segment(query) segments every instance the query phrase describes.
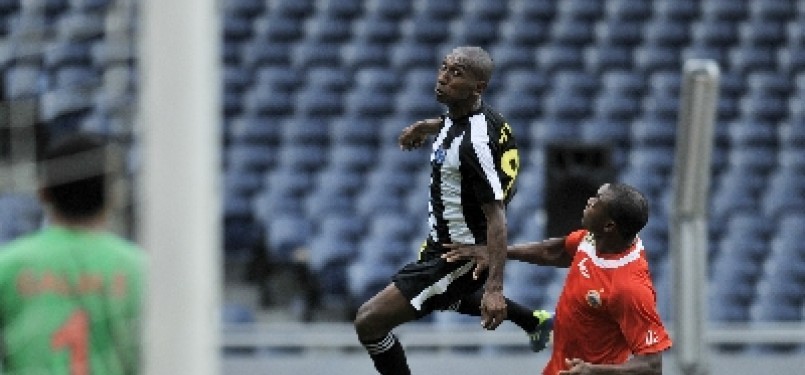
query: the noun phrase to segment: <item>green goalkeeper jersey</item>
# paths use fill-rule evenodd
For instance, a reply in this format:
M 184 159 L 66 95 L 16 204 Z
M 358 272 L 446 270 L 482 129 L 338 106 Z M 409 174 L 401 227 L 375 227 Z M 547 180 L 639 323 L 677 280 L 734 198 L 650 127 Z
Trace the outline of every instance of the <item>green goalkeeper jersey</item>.
M 52 226 L 12 242 L 0 249 L 0 333 L 2 337 L 2 374 L 67 374 L 74 375 L 97 374 L 135 374 L 138 370 L 140 338 L 139 321 L 143 290 L 145 261 L 143 252 L 134 245 L 110 233 L 97 231 L 81 231 Z

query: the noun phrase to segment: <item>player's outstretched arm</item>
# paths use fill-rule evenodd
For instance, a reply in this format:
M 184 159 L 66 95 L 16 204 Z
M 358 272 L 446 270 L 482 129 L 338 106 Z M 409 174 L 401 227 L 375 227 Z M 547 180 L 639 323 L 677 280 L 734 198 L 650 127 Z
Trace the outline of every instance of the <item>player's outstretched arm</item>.
M 623 364 L 611 365 L 597 365 L 588 363 L 578 359 L 566 359 L 567 370 L 558 372 L 562 375 L 662 375 L 662 352 L 643 355 L 635 355 L 629 360 Z
M 518 244 L 508 246 L 506 255 L 507 259 L 520 261 L 528 263 L 565 268 L 571 264 L 572 258 L 564 249 L 565 238 L 553 238 L 539 242 Z M 448 261 L 455 261 L 469 259 L 475 259 L 479 269 L 483 270 L 488 263 L 488 252 L 485 245 L 470 245 L 448 244 L 443 246 L 450 250 L 441 256 Z
M 429 135 L 437 134 L 442 124 L 442 118 L 433 118 L 418 121 L 404 128 L 399 136 L 398 141 L 400 148 L 404 150 L 409 150 L 421 147 Z

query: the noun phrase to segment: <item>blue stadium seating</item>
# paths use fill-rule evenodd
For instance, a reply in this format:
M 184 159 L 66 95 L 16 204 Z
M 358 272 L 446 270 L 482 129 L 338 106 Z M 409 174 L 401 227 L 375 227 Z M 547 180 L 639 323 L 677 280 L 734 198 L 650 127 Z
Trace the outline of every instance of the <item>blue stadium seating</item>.
M 506 7 L 493 0 L 444 1 L 326 0 L 231 0 L 223 3 L 223 71 L 224 175 L 227 246 L 246 246 L 277 212 L 306 217 L 314 228 L 332 214 L 348 213 L 370 223 L 377 211 L 402 215 L 421 215 L 414 224 L 423 226 L 429 149 L 403 153 L 395 146 L 400 129 L 413 121 L 445 112 L 432 96 L 439 60 L 457 44 L 481 44 L 490 51 L 497 67 L 485 99 L 504 115 L 516 130 L 521 150 L 523 192 L 541 193 L 544 146 L 552 142 L 611 142 L 621 179 L 643 188 L 663 215 L 668 196 L 670 157 L 678 108 L 681 64 L 688 58 L 713 58 L 721 67 L 710 223 L 715 244 L 746 243 L 762 259 L 759 243 L 735 233 L 750 233 L 777 252 L 786 236 L 797 235 L 786 223 L 805 209 L 801 179 L 805 165 L 805 108 L 799 99 L 805 92 L 805 26 L 801 6 L 790 0 L 654 0 L 563 0 L 508 1 Z M 133 108 L 138 76 L 135 42 L 118 42 L 108 15 L 117 10 L 109 0 L 0 1 L 0 34 L 9 39 L 0 46 L 0 69 L 5 79 L 4 95 L 11 98 L 41 97 L 40 118 L 57 122 L 61 132 L 79 127 L 125 135 L 126 112 Z M 713 270 L 724 280 L 743 279 L 737 291 L 719 290 L 716 295 L 738 294 L 742 299 L 714 305 L 713 318 L 728 321 L 803 319 L 786 304 L 779 311 L 769 306 L 777 299 L 765 291 L 776 282 L 768 272 L 746 279 L 745 264 L 717 261 Z M 541 206 L 541 196 L 518 197 L 510 211 L 513 235 L 526 236 L 525 223 Z M 345 264 L 337 262 L 321 270 L 338 282 L 350 282 Z M 362 295 L 388 283 L 387 275 L 360 282 Z M 521 296 L 545 302 L 551 298 L 524 285 Z M 136 18 L 125 16 L 118 28 L 135 30 Z M 345 240 L 361 251 L 363 233 Z M 383 190 L 400 190 L 399 198 L 383 200 Z M 646 233 L 646 240 L 666 242 L 662 235 Z M 39 43 L 26 40 L 33 34 L 44 36 Z M 321 233 L 312 229 L 306 244 Z M 658 281 L 668 284 L 668 278 L 659 271 Z M 668 258 L 655 254 L 662 266 Z M 373 263 L 361 261 L 371 272 Z M 291 168 L 308 169 L 301 174 Z

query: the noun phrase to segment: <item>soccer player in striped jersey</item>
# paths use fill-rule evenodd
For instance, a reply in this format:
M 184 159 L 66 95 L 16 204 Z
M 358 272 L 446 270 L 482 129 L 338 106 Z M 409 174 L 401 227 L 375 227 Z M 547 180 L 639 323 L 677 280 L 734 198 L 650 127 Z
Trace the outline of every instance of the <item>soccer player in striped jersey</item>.
M 595 196 L 588 199 L 581 223 L 584 229 L 573 232 L 562 238 L 554 238 L 539 242 L 508 246 L 507 258 L 534 264 L 569 268 L 553 320 L 553 353 L 542 373 L 546 375 L 594 374 L 625 374 L 656 375 L 662 373 L 662 353 L 671 347 L 672 342 L 657 312 L 656 297 L 643 244 L 637 234 L 647 223 L 649 211 L 645 197 L 633 187 L 622 184 L 603 184 Z M 443 256 L 448 260 L 464 262 L 468 259 L 475 259 L 479 265 L 475 272 L 483 271 L 487 257 L 486 250 L 480 246 L 462 247 L 458 246 Z
M 391 283 L 359 308 L 354 323 L 360 342 L 365 346 L 379 374 L 410 374 L 403 348 L 391 331 L 400 324 L 420 318 L 436 310 L 451 310 L 480 317 L 483 328 L 494 329 L 507 318 L 528 332 L 537 331 L 540 321 L 533 312 L 506 299 L 503 294 L 503 275 L 507 237 L 505 208 L 515 192 L 515 183 L 519 167 L 519 155 L 512 130 L 502 116 L 482 101 L 481 96 L 491 78 L 493 63 L 487 52 L 478 47 L 458 47 L 445 57 L 438 72 L 435 87 L 436 100 L 447 106 L 447 113 L 439 118 L 417 122 L 404 130 L 399 145 L 404 149 L 421 147 L 427 135 L 437 133 L 432 146 L 429 221 L 430 232 L 421 249 L 418 261 L 404 266 L 392 279 Z M 475 260 L 447 263 L 441 256 L 446 250 L 444 244 L 485 244 L 488 249 L 488 269 L 474 276 Z
M 143 253 L 132 244 L 103 229 L 108 205 L 106 175 L 107 162 L 105 141 L 92 135 L 79 134 L 66 137 L 48 150 L 40 170 L 40 199 L 46 207 L 49 225 L 39 231 L 11 242 L 0 250 L 0 335 L 2 339 L 2 372 L 12 374 L 109 374 L 138 374 L 139 323 L 144 266 Z

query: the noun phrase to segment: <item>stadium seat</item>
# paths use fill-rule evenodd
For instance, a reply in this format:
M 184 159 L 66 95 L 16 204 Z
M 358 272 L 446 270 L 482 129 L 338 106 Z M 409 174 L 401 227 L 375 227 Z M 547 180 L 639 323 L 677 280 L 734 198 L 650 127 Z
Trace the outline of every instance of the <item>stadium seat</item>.
M 759 121 L 770 121 L 775 122 L 779 121 L 785 117 L 788 105 L 787 98 L 780 96 L 771 95 L 771 93 L 752 93 L 740 99 L 740 112 L 743 118 Z
M 795 6 L 793 2 L 786 0 L 765 0 L 763 1 L 750 1 L 748 5 L 749 7 L 749 14 L 751 19 L 776 20 L 789 18 L 794 12 L 794 8 Z
M 276 13 L 289 18 L 298 19 L 306 17 L 312 14 L 315 9 L 314 5 L 317 0 L 280 0 L 282 1 L 273 2 L 269 13 Z
M 449 47 L 464 45 L 478 45 L 487 48 L 497 37 L 498 24 L 497 21 L 479 16 L 473 16 L 465 15 L 459 20 L 453 21 L 450 25 L 450 37 L 448 40 Z
M 343 145 L 376 145 L 378 142 L 379 124 L 369 118 L 357 117 L 341 117 L 334 120 L 330 123 L 330 128 L 329 132 L 330 140 L 330 144 L 338 146 Z
M 273 259 L 284 261 L 291 261 L 294 251 L 302 247 L 308 246 L 312 236 L 313 230 L 312 222 L 304 217 L 275 212 L 268 219 L 267 224 L 267 247 Z
M 326 146 L 329 139 L 329 133 L 328 129 L 329 125 L 328 121 L 317 118 L 311 118 L 300 115 L 289 119 L 281 124 L 282 133 L 282 140 L 284 144 L 289 146 L 301 144 L 313 144 L 321 146 Z
M 432 14 L 422 13 L 402 22 L 400 26 L 403 39 L 409 41 L 421 44 L 431 45 L 440 43 L 446 40 L 450 34 L 450 24 L 448 18 L 441 18 Z
M 533 121 L 529 127 L 529 133 L 526 135 L 530 138 L 532 146 L 537 150 L 544 150 L 544 147 L 550 144 L 563 142 L 576 141 L 580 132 L 578 123 L 575 121 L 566 121 L 554 119 L 546 119 Z
M 500 2 L 496 0 L 472 0 L 466 1 L 466 0 L 462 2 L 463 12 L 466 17 L 475 17 L 493 20 L 497 21 L 506 16 L 509 10 L 509 6 L 501 6 Z
M 103 36 L 104 30 L 104 19 L 102 15 L 97 13 L 87 11 L 83 12 L 79 11 L 69 11 L 60 15 L 56 27 L 57 34 L 60 39 L 79 42 Z
M 531 69 L 518 69 L 508 71 L 503 79 L 504 81 L 504 86 L 507 91 L 520 92 L 524 92 L 536 94 L 541 94 L 550 86 L 550 80 L 545 75 L 538 71 Z
M 275 13 L 255 18 L 253 22 L 254 33 L 255 41 L 262 41 L 270 43 L 274 42 L 285 43 L 297 41 L 304 36 L 304 24 L 298 20 L 293 18 L 289 18 L 279 13 Z
M 595 26 L 595 40 L 598 45 L 609 45 L 630 47 L 634 47 L 642 41 L 643 37 L 642 31 L 643 23 L 638 21 L 618 20 L 606 20 L 597 23 Z
M 388 57 L 390 46 L 383 42 L 359 41 L 355 41 L 345 45 L 342 50 L 342 59 L 346 67 L 353 69 L 359 72 L 366 68 L 385 68 L 389 63 Z
M 527 17 L 519 13 L 512 13 L 507 19 L 499 24 L 499 39 L 502 43 L 495 44 L 500 47 L 507 46 L 511 48 L 521 48 L 523 53 L 532 53 L 526 48 L 532 48 L 536 45 L 545 41 L 548 34 L 548 23 L 540 19 Z
M 382 263 L 378 263 L 363 261 L 358 261 L 349 265 L 348 270 L 348 288 L 350 297 L 355 303 L 360 304 L 366 301 L 379 292 L 391 282 L 391 278 L 397 270 L 394 264 Z
M 341 93 L 330 91 L 323 91 L 315 88 L 313 89 L 308 89 L 298 93 L 295 98 L 296 106 L 295 112 L 306 116 L 315 117 L 321 117 L 336 116 L 342 114 L 344 109 L 343 100 Z
M 347 169 L 343 169 L 333 165 L 329 166 L 318 172 L 315 177 L 315 185 L 320 188 L 326 186 L 331 189 L 335 190 L 344 195 L 353 195 L 361 189 L 365 183 L 365 176 L 359 171 Z
M 231 16 L 224 17 L 222 21 L 224 42 L 240 42 L 246 40 L 252 36 L 252 24 L 251 20 L 245 17 L 230 15 Z
M 604 94 L 609 94 L 630 97 L 636 97 L 643 94 L 646 86 L 646 80 L 644 76 L 638 72 L 634 72 L 626 70 L 612 70 L 601 73 L 601 89 Z
M 681 66 L 679 59 L 679 52 L 676 48 L 656 45 L 647 45 L 645 44 L 635 48 L 634 57 L 634 61 L 635 67 L 647 73 L 663 70 L 679 70 Z
M 402 41 L 392 47 L 390 62 L 393 68 L 404 70 L 410 69 L 416 67 L 424 67 L 432 69 L 433 75 L 432 81 L 435 85 L 435 74 L 438 67 L 437 63 L 443 56 L 437 56 L 432 46 L 428 44 L 409 41 Z
M 363 0 L 321 0 L 316 3 L 316 10 L 318 14 L 322 14 L 333 19 L 339 20 L 341 21 L 350 20 L 362 14 L 363 8 Z
M 253 170 L 233 168 L 228 168 L 224 173 L 224 190 L 229 194 L 236 194 L 240 196 L 251 196 L 261 188 L 262 188 L 263 179 L 261 174 Z
M 585 19 L 594 19 L 598 17 L 602 14 L 604 14 L 604 3 L 593 0 L 565 0 L 557 4 L 557 16 L 561 18 L 562 17 Z
M 305 39 L 326 43 L 342 43 L 348 40 L 351 36 L 351 31 L 350 24 L 342 19 L 333 17 L 324 13 L 312 17 L 306 21 L 304 31 Z
M 728 129 L 728 134 L 731 146 L 735 148 L 754 147 L 761 147 L 774 148 L 777 141 L 776 124 L 771 122 L 746 120 L 734 122 L 729 124 Z
M 705 19 L 720 19 L 736 21 L 744 19 L 748 14 L 748 7 L 745 0 L 711 0 L 703 3 L 701 9 L 702 17 Z
M 739 73 L 748 74 L 754 71 L 762 70 L 766 70 L 774 66 L 776 57 L 774 49 L 767 46 L 760 46 L 756 47 L 746 46 L 742 46 L 733 49 L 729 52 L 730 68 L 734 71 Z
M 364 219 L 351 214 L 339 213 L 332 213 L 322 216 L 319 220 L 319 226 L 318 235 L 323 237 L 334 238 L 353 242 L 358 240 L 364 236 L 366 224 Z
M 641 118 L 632 123 L 631 132 L 631 136 L 632 144 L 637 147 L 648 146 L 653 147 L 657 146 L 662 147 L 674 147 L 676 140 L 676 124 L 672 121 L 655 118 Z
M 751 213 L 755 213 L 759 212 L 759 205 L 758 198 L 755 197 L 755 192 L 748 186 L 742 185 L 740 180 L 735 184 L 728 184 L 726 179 L 721 179 L 719 184 L 712 194 L 710 204 L 711 208 L 710 213 L 712 220 L 722 222 L 731 216 L 740 212 Z
M 553 91 L 561 91 L 570 92 L 586 96 L 592 96 L 598 87 L 598 78 L 593 75 L 582 72 L 570 70 L 560 71 L 553 75 L 552 84 Z
M 409 119 L 416 120 L 437 117 L 445 112 L 444 107 L 433 99 L 432 88 L 431 91 L 425 93 L 407 90 L 400 93 L 396 96 L 396 103 L 395 114 L 404 116 Z M 396 142 L 397 137 L 401 128 L 412 122 L 407 121 L 402 122 L 398 122 L 399 126 L 392 138 L 384 139 L 384 141 L 393 140 Z
M 782 170 L 788 170 L 801 172 L 805 170 L 805 152 L 803 152 L 801 144 L 799 147 L 795 145 L 790 147 L 781 147 L 778 152 L 778 161 Z
M 381 118 L 394 112 L 394 95 L 389 93 L 378 91 L 373 91 L 366 89 L 357 89 L 347 94 L 346 103 L 346 113 L 352 116 L 358 116 L 372 118 Z
M 369 172 L 367 176 L 367 185 L 371 188 L 378 188 L 386 191 L 390 194 L 406 194 L 412 189 L 420 188 L 424 189 L 426 185 L 419 186 L 414 184 L 417 182 L 415 175 L 402 174 L 393 169 L 378 168 Z
M 337 66 L 340 62 L 340 44 L 333 42 L 320 42 L 306 39 L 304 42 L 300 42 L 293 45 L 291 55 L 291 60 L 292 66 L 302 68 L 309 68 L 319 66 Z
M 380 213 L 371 216 L 373 217 L 369 220 L 368 236 L 385 239 L 389 241 L 400 240 L 408 240 L 414 233 L 415 226 L 413 221 L 409 216 L 398 213 Z
M 544 106 L 545 117 L 550 120 L 580 120 L 586 118 L 592 114 L 592 103 L 590 98 L 586 96 L 581 92 L 558 92 L 546 98 L 543 104 Z
M 259 14 L 265 10 L 265 2 L 260 0 L 232 0 L 222 4 L 224 12 L 227 16 L 231 15 L 240 16 L 252 16 Z M 110 0 L 102 0 L 100 1 L 108 3 Z M 79 2 L 87 2 L 87 1 L 79 0 Z M 71 1 L 71 3 L 75 3 L 77 1 Z M 92 0 L 88 1 L 92 3 Z
M 655 0 L 652 6 L 655 17 L 660 18 L 690 20 L 696 17 L 699 11 L 699 4 L 697 0 Z
M 793 88 L 792 82 L 790 78 L 787 74 L 783 74 L 776 72 L 764 71 L 750 73 L 746 78 L 746 88 L 753 93 L 760 93 L 781 96 L 789 94 Z
M 4 91 L 11 99 L 33 97 L 42 93 L 46 75 L 37 66 L 31 65 L 18 65 L 9 67 L 6 71 L 6 77 Z
M 389 44 L 396 41 L 400 36 L 399 23 L 394 19 L 375 14 L 371 14 L 355 20 L 352 29 L 354 41 Z
M 380 189 L 367 189 L 357 196 L 356 209 L 358 213 L 362 215 L 386 213 L 397 213 L 404 212 L 405 206 L 403 198 L 399 195 L 388 195 L 387 192 Z
M 793 173 L 779 173 L 773 175 L 762 199 L 763 214 L 770 218 L 779 217 L 789 213 L 802 212 L 805 208 L 805 186 L 800 182 L 801 176 L 796 175 L 802 171 Z
M 280 127 L 271 123 L 267 118 L 247 117 L 239 117 L 231 120 L 231 124 L 228 129 L 232 142 L 239 144 L 251 144 L 268 146 L 270 147 L 278 145 L 280 140 Z
M 774 21 L 766 19 L 754 19 L 740 24 L 738 29 L 739 33 L 739 39 L 742 45 L 763 46 L 776 46 L 784 43 L 786 39 L 786 31 L 785 24 L 781 21 Z
M 418 248 L 410 248 L 409 240 L 391 239 L 370 235 L 360 242 L 360 247 L 359 251 L 361 260 L 377 264 L 390 264 L 398 267 L 404 264 L 415 260 L 417 255 Z
M 691 29 L 692 41 L 694 45 L 699 45 L 713 47 L 727 47 L 736 44 L 739 36 L 737 24 L 729 21 L 717 20 L 703 20 L 701 21 L 696 21 L 691 24 Z
M 805 146 L 805 118 L 798 121 L 796 120 L 784 123 L 778 126 L 778 143 L 783 150 L 795 150 L 804 146 Z M 781 156 L 791 154 L 791 152 L 780 152 Z M 787 164 L 791 164 L 787 162 L 794 162 L 795 158 L 790 160 L 785 160 Z M 795 164 L 805 165 L 801 163 L 793 163 Z
M 537 67 L 549 74 L 559 70 L 580 70 L 583 66 L 583 51 L 579 48 L 568 47 L 556 44 L 547 44 L 536 50 Z
M 661 92 L 657 94 L 648 96 L 643 99 L 642 107 L 644 115 L 653 118 L 657 118 L 669 121 L 675 121 L 678 113 L 680 102 L 679 96 L 673 94 Z
M 345 144 L 330 148 L 329 161 L 331 166 L 343 170 L 350 170 L 364 172 L 373 167 L 376 163 L 376 147 L 371 145 L 347 145 Z
M 438 2 L 428 1 L 419 1 L 414 3 L 413 8 L 415 14 L 423 14 L 438 18 L 447 19 L 452 18 L 460 14 L 462 10 L 462 2 L 459 0 L 447 0 Z
M 91 43 L 87 42 L 82 42 L 59 41 L 48 43 L 45 48 L 44 55 L 44 62 L 46 67 L 53 68 L 68 65 L 88 65 L 91 61 Z
M 286 66 L 290 65 L 291 59 L 292 43 L 286 42 L 267 43 L 254 39 L 245 43 L 242 52 L 242 61 L 247 67 L 270 66 Z
M 492 102 L 494 107 L 509 121 L 528 121 L 538 116 L 541 112 L 542 107 L 540 104 L 542 97 L 535 93 L 523 91 L 511 91 L 507 90 L 495 96 Z
M 391 2 L 384 0 L 368 0 L 365 4 L 367 14 L 389 19 L 396 20 L 408 15 L 412 12 L 412 2 L 403 1 L 399 2 Z
M 690 39 L 688 23 L 684 21 L 672 19 L 655 19 L 644 24 L 644 43 L 659 46 L 671 46 L 678 47 L 686 44 Z
M 326 236 L 314 236 L 309 244 L 309 264 L 312 271 L 320 276 L 324 272 L 332 271 L 334 267 L 346 267 L 358 253 L 357 243 L 339 238 L 334 238 Z M 347 280 L 342 280 L 344 286 Z
M 264 171 L 269 168 L 273 167 L 276 162 L 276 154 L 268 151 L 264 146 L 244 144 L 233 144 L 226 148 L 228 166 L 240 170 Z
M 640 0 L 614 0 L 606 3 L 605 16 L 608 19 L 623 20 L 637 20 L 641 21 L 651 17 L 653 5 Z
M 558 18 L 553 21 L 549 29 L 550 40 L 563 45 L 580 46 L 592 42 L 594 29 L 591 21 L 585 19 L 571 18 Z
M 624 69 L 630 69 L 632 65 L 631 49 L 626 46 L 602 44 L 597 44 L 585 48 L 584 53 L 584 65 L 589 71 L 606 74 L 609 71 Z
M 624 120 L 630 120 L 638 115 L 640 108 L 640 101 L 636 98 L 623 97 L 608 95 L 600 95 L 594 101 L 594 116 L 599 119 Z
M 370 91 L 391 92 L 397 91 L 401 85 L 401 79 L 399 75 L 392 70 L 383 68 L 368 68 L 355 72 L 355 83 L 358 88 L 370 89 Z

